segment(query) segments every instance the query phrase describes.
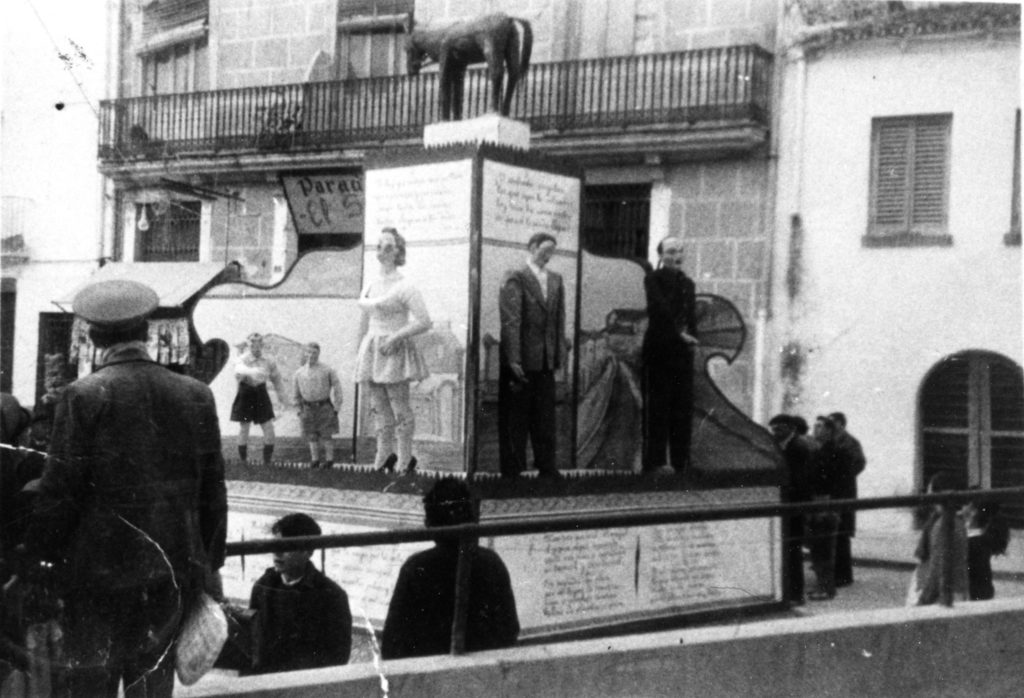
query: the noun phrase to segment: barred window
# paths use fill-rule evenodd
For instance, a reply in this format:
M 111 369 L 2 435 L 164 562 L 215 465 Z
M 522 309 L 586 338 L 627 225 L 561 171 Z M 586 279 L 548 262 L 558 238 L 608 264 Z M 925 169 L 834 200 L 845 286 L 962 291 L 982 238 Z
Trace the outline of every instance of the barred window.
M 651 184 L 599 185 L 585 187 L 584 193 L 582 246 L 589 253 L 605 256 L 638 259 L 646 259 L 648 254 Z
M 136 237 L 137 243 L 136 262 L 199 261 L 199 252 L 201 217 L 201 202 L 171 200 L 148 204 L 136 204 Z
M 870 216 L 866 244 L 947 244 L 951 242 L 947 233 L 948 205 L 949 155 L 951 115 L 929 115 L 873 119 Z

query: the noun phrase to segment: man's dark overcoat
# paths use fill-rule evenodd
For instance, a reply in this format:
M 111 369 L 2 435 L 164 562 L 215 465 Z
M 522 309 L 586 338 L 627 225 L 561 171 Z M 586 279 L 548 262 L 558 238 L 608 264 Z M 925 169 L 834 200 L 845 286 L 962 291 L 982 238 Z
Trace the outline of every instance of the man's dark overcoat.
M 691 436 L 691 424 L 693 408 L 693 374 L 694 350 L 681 336 L 681 331 L 696 337 L 696 311 L 695 284 L 684 272 L 663 266 L 645 276 L 648 324 L 643 343 L 645 410 L 645 440 L 643 464 L 644 470 L 654 470 L 666 463 L 666 446 L 674 468 L 681 471 L 688 461 Z
M 132 665 L 134 655 L 150 652 L 161 658 L 163 644 L 175 633 L 189 596 L 201 589 L 208 572 L 223 565 L 226 528 L 226 495 L 218 420 L 212 392 L 204 383 L 171 371 L 149 359 L 143 344 L 136 342 L 112 347 L 104 367 L 66 387 L 57 405 L 49 455 L 42 475 L 36 509 L 26 537 L 30 553 L 54 562 L 67 603 L 69 659 L 74 666 L 104 665 L 114 673 Z M 146 675 L 145 666 L 132 669 Z

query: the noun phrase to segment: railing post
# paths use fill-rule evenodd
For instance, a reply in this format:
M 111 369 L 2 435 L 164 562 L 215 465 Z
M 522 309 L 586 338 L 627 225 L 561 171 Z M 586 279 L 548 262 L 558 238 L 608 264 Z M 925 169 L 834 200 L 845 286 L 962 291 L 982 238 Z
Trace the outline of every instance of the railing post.
M 953 503 L 943 500 L 940 524 L 940 535 L 946 553 L 940 557 L 940 580 L 939 601 L 943 606 L 952 607 L 953 603 L 954 577 L 955 568 L 954 564 L 955 548 L 955 513 Z
M 451 655 L 458 655 L 464 654 L 466 650 L 466 628 L 468 611 L 469 585 L 473 553 L 477 545 L 476 536 L 464 535 L 459 537 L 458 552 L 458 558 L 456 570 L 453 621 L 451 632 Z

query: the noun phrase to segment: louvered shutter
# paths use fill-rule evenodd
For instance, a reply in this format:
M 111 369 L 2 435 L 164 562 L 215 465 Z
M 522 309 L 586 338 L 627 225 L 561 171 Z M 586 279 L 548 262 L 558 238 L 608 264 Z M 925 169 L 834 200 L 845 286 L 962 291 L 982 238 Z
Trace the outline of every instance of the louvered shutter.
M 880 125 L 877 133 L 876 162 L 875 226 L 883 230 L 899 231 L 906 230 L 908 223 L 908 179 L 910 175 L 909 163 L 912 131 L 910 124 L 905 122 L 894 122 Z
M 947 219 L 946 209 L 948 177 L 950 116 L 936 116 L 887 118 L 874 120 L 870 233 L 877 235 L 914 234 L 939 234 L 945 232 Z
M 937 232 L 945 229 L 946 215 L 945 204 L 947 156 L 948 148 L 948 120 L 925 120 L 921 119 L 915 125 L 914 143 L 912 200 L 910 226 L 913 231 L 926 231 Z

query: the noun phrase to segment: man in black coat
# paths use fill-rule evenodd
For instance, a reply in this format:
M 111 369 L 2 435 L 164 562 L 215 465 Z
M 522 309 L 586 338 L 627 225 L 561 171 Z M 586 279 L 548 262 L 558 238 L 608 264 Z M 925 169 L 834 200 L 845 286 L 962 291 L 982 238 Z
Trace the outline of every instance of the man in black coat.
M 658 244 L 659 266 L 645 277 L 648 320 L 643 346 L 645 409 L 645 434 L 642 467 L 644 472 L 656 472 L 669 463 L 677 473 L 683 472 L 689 461 L 693 404 L 693 380 L 694 346 L 699 342 L 696 338 L 695 283 L 682 271 L 683 243 L 679 238 L 667 237 Z
M 342 588 L 314 566 L 310 560 L 313 550 L 309 549 L 274 553 L 274 563 L 253 586 L 249 608 L 255 611 L 253 673 L 261 674 L 348 664 L 352 642 L 352 618 L 347 595 Z M 273 525 L 271 532 L 277 538 L 321 535 L 321 528 L 309 515 L 295 512 L 282 518 Z
M 783 454 L 787 470 L 786 485 L 784 489 L 784 500 L 791 502 L 807 502 L 812 500 L 812 483 L 813 453 L 799 436 L 794 418 L 790 415 L 775 415 L 770 421 L 769 425 L 776 443 Z M 785 570 L 785 587 L 787 600 L 796 605 L 804 603 L 804 586 L 803 545 L 804 528 L 802 516 L 790 516 L 785 522 L 783 551 Z
M 837 440 L 838 430 L 832 419 L 826 416 L 818 416 L 814 426 L 814 437 L 821 445 L 814 457 L 812 485 L 812 498 L 817 499 L 839 500 L 845 498 L 846 483 L 852 470 L 852 462 L 848 452 L 840 448 Z M 836 543 L 842 516 L 831 511 L 808 516 L 807 537 L 811 552 L 812 564 L 818 576 L 819 586 L 818 591 L 810 595 L 811 600 L 821 600 L 835 596 Z
M 219 427 L 213 395 L 207 385 L 155 363 L 147 354 L 148 317 L 159 304 L 155 292 L 140 283 L 108 280 L 85 287 L 72 301 L 75 314 L 90 323 L 90 337 L 101 353 L 101 368 L 66 387 L 57 404 L 50 449 L 38 489 L 36 507 L 26 535 L 27 554 L 55 565 L 65 604 L 64 622 L 71 694 L 77 696 L 116 696 L 122 680 L 127 695 L 170 696 L 173 689 L 174 641 L 184 614 L 202 589 L 220 597 L 219 569 L 223 565 L 227 508 Z
M 455 586 L 460 544 L 453 540 L 438 540 L 435 547 L 412 555 L 402 566 L 390 603 L 383 631 L 380 654 L 386 659 L 445 654 L 450 652 L 455 601 Z M 494 551 L 474 545 L 469 555 L 468 595 L 465 634 L 465 650 L 478 651 L 509 647 L 515 644 L 520 629 L 510 577 L 502 560 Z M 437 482 L 423 498 L 427 528 L 477 522 L 478 516 L 468 488 L 462 480 L 447 478 Z
M 501 329 L 498 421 L 501 476 L 513 479 L 526 469 L 526 445 L 528 436 L 533 450 L 535 466 L 542 477 L 559 478 L 556 455 L 556 396 L 555 373 L 561 366 L 565 333 L 565 293 L 561 275 L 546 268 L 557 246 L 553 235 L 541 232 L 533 235 L 528 242 L 528 259 L 523 266 L 507 272 L 500 286 L 499 307 Z
M 843 412 L 835 412 L 828 415 L 836 427 L 836 448 L 844 452 L 847 468 L 842 474 L 839 486 L 839 497 L 845 499 L 856 499 L 858 495 L 857 477 L 866 468 L 866 460 L 861 443 L 846 430 L 847 419 Z M 835 574 L 837 587 L 847 586 L 853 583 L 851 538 L 855 536 L 856 524 L 856 512 L 848 511 L 840 514 L 840 524 L 836 542 L 836 551 Z

